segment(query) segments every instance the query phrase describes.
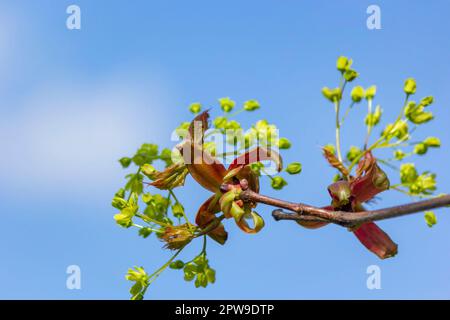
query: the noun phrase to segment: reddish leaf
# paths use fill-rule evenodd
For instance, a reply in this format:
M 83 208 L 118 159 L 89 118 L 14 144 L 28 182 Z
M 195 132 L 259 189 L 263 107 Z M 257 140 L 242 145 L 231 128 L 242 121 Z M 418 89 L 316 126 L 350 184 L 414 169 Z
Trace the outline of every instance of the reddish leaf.
M 231 170 L 239 166 L 244 166 L 249 164 L 266 160 L 270 160 L 274 161 L 277 167 L 277 171 L 282 171 L 282 159 L 280 155 L 276 152 L 272 150 L 261 147 L 256 148 L 251 150 L 235 158 L 233 162 L 229 166 L 228 170 Z
M 390 184 L 387 176 L 381 168 L 377 165 L 376 160 L 370 152 L 368 152 L 363 159 L 359 162 L 357 170 L 357 176 L 351 183 L 351 190 L 354 197 L 355 201 L 360 203 L 368 201 L 372 199 L 375 195 L 388 189 Z
M 226 169 L 217 159 L 209 154 L 198 145 L 186 142 L 183 146 L 182 152 L 184 160 L 189 172 L 196 181 L 206 189 L 214 193 L 218 192 L 223 181 L 223 179 L 226 174 Z
M 373 222 L 362 224 L 354 233 L 359 240 L 367 249 L 376 254 L 379 258 L 383 259 L 395 256 L 397 254 L 398 248 L 397 244 L 393 242 L 389 236 Z
M 220 211 L 220 207 L 217 203 L 212 206 L 212 202 L 215 198 L 215 196 L 211 196 L 205 203 L 203 203 L 200 207 L 196 216 L 196 223 L 200 228 L 205 228 L 215 219 L 217 219 L 215 215 L 217 213 Z M 220 223 L 218 227 L 207 233 L 211 238 L 221 244 L 223 244 L 227 241 L 228 233 L 226 232 L 222 223 Z

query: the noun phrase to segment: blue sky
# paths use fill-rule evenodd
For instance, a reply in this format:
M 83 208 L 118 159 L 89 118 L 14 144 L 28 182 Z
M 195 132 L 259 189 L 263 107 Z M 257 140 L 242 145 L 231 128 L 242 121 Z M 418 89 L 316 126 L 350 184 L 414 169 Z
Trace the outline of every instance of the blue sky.
M 139 238 L 134 230 L 120 229 L 112 219 L 111 197 L 124 182 L 124 172 L 115 160 L 133 152 L 143 142 L 156 142 L 169 147 L 171 129 L 190 117 L 185 107 L 197 100 L 217 111 L 216 98 L 229 96 L 241 103 L 249 99 L 258 99 L 262 106 L 260 112 L 237 119 L 246 124 L 265 117 L 278 125 L 281 133 L 295 141 L 293 148 L 283 154 L 286 162 L 297 160 L 303 163 L 303 174 L 289 180 L 289 186 L 280 192 L 273 192 L 267 184 L 262 191 L 268 194 L 318 205 L 328 204 L 329 200 L 326 190 L 333 173 L 321 157 L 319 146 L 334 141 L 333 108 L 321 97 L 321 87 L 336 85 L 335 58 L 342 54 L 350 56 L 361 75 L 358 83 L 364 86 L 378 84 L 377 102 L 383 107 L 385 123 L 397 115 L 403 99 L 402 86 L 406 77 L 416 77 L 418 84 L 418 96 L 434 95 L 436 120 L 417 131 L 418 140 L 432 134 L 441 138 L 443 147 L 423 159 L 414 159 L 421 170 L 430 169 L 438 173 L 439 192 L 450 191 L 450 140 L 448 126 L 450 118 L 450 86 L 448 1 L 240 1 L 232 0 L 221 3 L 208 1 L 56 1 L 5 1 L 0 4 L 0 149 L 0 212 L 0 298 L 50 299 L 127 299 L 129 286 L 123 277 L 129 267 L 140 264 L 150 271 L 161 265 L 169 256 L 156 240 Z M 230 236 L 226 246 L 211 244 L 208 253 L 211 264 L 217 271 L 217 283 L 205 289 L 195 289 L 192 283 L 183 282 L 181 272 L 167 271 L 150 288 L 147 295 L 150 299 L 173 298 L 281 298 L 286 299 L 337 298 L 379 299 L 384 298 L 450 298 L 450 250 L 448 209 L 436 211 L 439 222 L 433 229 L 428 229 L 421 214 L 379 223 L 400 246 L 397 258 L 381 261 L 364 249 L 351 234 L 333 225 L 316 231 L 304 230 L 289 222 L 274 222 L 270 217 L 270 208 L 259 206 L 259 213 L 267 217 L 266 227 L 259 235 L 250 236 L 242 233 L 231 223 L 227 224 Z M 362 143 L 356 138 L 365 131 L 362 121 L 365 106 L 356 107 L 343 130 L 344 148 Z M 190 178 L 184 192 L 178 192 L 191 216 L 208 193 L 196 186 Z M 69 31 L 65 26 L 67 6 L 74 3 L 81 7 L 83 29 Z M 66 290 L 66 266 L 78 264 L 82 272 L 82 290 Z M 382 273 L 382 290 L 368 290 L 366 286 L 366 268 L 373 264 L 380 266 Z M 382 30 L 366 29 L 366 7 L 375 3 L 381 7 Z M 408 201 L 407 197 L 388 191 L 375 206 L 386 206 Z M 189 258 L 201 248 L 198 242 L 183 256 Z

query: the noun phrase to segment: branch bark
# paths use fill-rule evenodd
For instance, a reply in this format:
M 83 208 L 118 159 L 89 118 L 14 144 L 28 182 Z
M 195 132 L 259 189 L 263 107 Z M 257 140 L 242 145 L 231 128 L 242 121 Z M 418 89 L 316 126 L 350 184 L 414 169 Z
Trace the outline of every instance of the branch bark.
M 261 203 L 279 208 L 271 212 L 275 220 L 284 220 L 305 221 L 324 222 L 333 223 L 341 226 L 350 228 L 355 227 L 363 223 L 393 218 L 401 216 L 425 211 L 450 205 L 450 195 L 445 195 L 430 199 L 401 205 L 382 209 L 356 212 L 334 211 L 308 205 L 301 203 L 294 203 L 285 201 L 258 194 L 249 189 L 242 191 L 240 196 L 243 201 Z M 293 213 L 287 213 L 280 209 L 287 209 Z

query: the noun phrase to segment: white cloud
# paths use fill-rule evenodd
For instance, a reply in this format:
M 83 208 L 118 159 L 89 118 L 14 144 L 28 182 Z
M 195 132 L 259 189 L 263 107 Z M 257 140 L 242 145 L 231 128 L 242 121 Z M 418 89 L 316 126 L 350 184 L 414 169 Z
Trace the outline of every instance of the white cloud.
M 165 120 L 163 90 L 159 89 L 155 83 L 145 82 L 146 91 L 142 92 L 143 83 L 135 90 L 133 84 L 126 81 L 127 76 L 116 75 L 99 85 L 76 86 L 65 84 L 43 86 L 16 108 L 2 111 L 0 122 L 0 146 L 2 153 L 0 160 L 0 178 L 3 185 L 18 191 L 31 191 L 35 194 L 67 192 L 83 194 L 100 191 L 107 185 L 117 185 L 124 174 L 116 160 L 125 154 L 130 154 L 144 141 L 157 141 L 170 138 L 163 135 Z

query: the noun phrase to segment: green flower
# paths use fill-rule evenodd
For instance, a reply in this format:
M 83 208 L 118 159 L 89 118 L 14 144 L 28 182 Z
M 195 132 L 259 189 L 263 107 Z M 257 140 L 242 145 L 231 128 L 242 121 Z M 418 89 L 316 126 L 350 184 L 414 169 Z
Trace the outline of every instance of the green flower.
M 134 267 L 134 270 L 130 268 L 125 276 L 126 280 L 131 281 L 136 283 L 131 287 L 130 292 L 132 296 L 131 300 L 142 300 L 144 294 L 146 290 L 149 285 L 149 277 L 148 275 L 142 267 Z
M 352 100 L 356 103 L 360 102 L 364 97 L 365 93 L 364 88 L 361 86 L 357 86 L 353 88 L 351 92 L 351 96 Z
M 213 125 L 217 128 L 220 129 L 224 129 L 226 127 L 227 123 L 227 118 L 222 116 L 218 116 L 220 117 L 216 117 L 213 121 Z
M 286 171 L 287 172 L 292 175 L 300 173 L 302 171 L 302 167 L 301 163 L 297 162 L 292 162 L 294 163 L 291 163 L 287 166 Z
M 129 206 L 124 208 L 118 214 L 114 215 L 114 219 L 118 225 L 119 225 L 125 228 L 129 228 L 132 224 L 132 219 L 136 213 L 139 207 L 135 206 Z
M 414 164 L 412 163 L 406 163 L 401 165 L 400 170 L 400 178 L 402 183 L 405 184 L 409 184 L 414 182 L 418 178 L 418 174 Z
M 144 227 L 138 230 L 140 231 L 138 232 L 139 236 L 144 237 L 142 238 L 147 238 L 152 232 L 152 230 L 151 229 L 147 227 Z
M 184 207 L 179 203 L 177 202 L 171 207 L 173 215 L 177 218 L 179 218 L 183 217 L 185 210 L 184 212 Z
M 252 111 L 256 110 L 260 108 L 260 104 L 259 103 L 257 100 L 249 100 L 244 103 L 244 109 L 247 111 Z
M 378 88 L 374 85 L 366 89 L 365 94 L 366 101 L 367 100 L 372 100 L 376 94 L 377 89 Z
M 194 114 L 196 114 L 200 112 L 202 108 L 201 104 L 197 102 L 198 103 L 192 103 L 189 107 L 189 111 L 193 113 Z
M 410 101 L 405 108 L 404 113 L 407 118 L 407 119 L 415 124 L 422 124 L 428 122 L 434 118 L 433 114 L 430 112 L 424 111 L 424 106 L 419 104 L 418 106 L 414 101 Z
M 428 96 L 424 98 L 420 101 L 420 103 L 419 104 L 425 107 L 429 106 L 430 105 L 434 102 L 434 100 L 433 96 Z
M 219 101 L 221 107 L 223 111 L 228 113 L 228 112 L 232 111 L 235 105 L 235 101 L 232 100 L 228 97 L 224 97 L 226 98 L 220 98 Z
M 280 176 L 276 176 L 275 178 L 274 176 L 271 182 L 271 185 L 273 189 L 277 190 L 281 190 L 283 187 L 287 185 L 287 182 Z
M 173 261 L 169 266 L 169 268 L 177 270 L 182 269 L 183 269 L 185 265 L 183 261 L 179 260 L 175 260 L 177 261 Z
M 289 149 L 291 146 L 291 141 L 290 143 L 289 139 L 283 137 L 278 140 L 278 145 L 279 149 Z
M 432 192 L 436 190 L 436 175 L 428 172 L 426 172 L 417 177 L 417 178 L 410 186 L 410 192 L 413 194 L 424 194 L 428 195 L 432 193 Z
M 406 154 L 401 150 L 395 150 L 394 153 L 394 157 L 395 159 L 401 161 L 399 160 L 403 160 L 406 156 Z
M 128 168 L 131 163 L 132 159 L 127 157 L 122 157 L 124 158 L 119 159 L 119 161 L 123 168 Z
M 404 87 L 404 92 L 408 95 L 414 94 L 416 91 L 416 83 L 414 79 L 413 78 L 409 78 L 405 80 Z
M 441 146 L 441 142 L 439 138 L 435 137 L 427 137 L 423 142 L 426 146 L 434 148 L 439 148 Z
M 424 218 L 429 228 L 433 227 L 437 222 L 437 218 L 433 211 L 428 211 L 424 213 Z
M 352 59 L 350 59 L 344 56 L 339 56 L 336 62 L 336 69 L 343 73 L 344 72 L 348 70 L 351 66 L 352 64 Z
M 426 144 L 422 143 L 417 143 L 419 144 L 416 144 L 413 151 L 415 154 L 422 155 L 426 154 L 428 150 L 428 146 Z
M 353 69 L 349 69 L 344 72 L 344 77 L 346 81 L 350 82 L 357 78 L 359 74 L 354 70 Z
M 326 99 L 327 98 L 329 101 L 334 102 L 339 101 L 341 98 L 341 89 L 339 88 L 329 89 L 331 88 L 325 87 L 323 88 L 322 89 L 322 93 Z
M 378 105 L 377 105 L 374 112 L 367 115 L 365 119 L 365 122 L 367 126 L 371 126 L 372 127 L 377 125 L 380 121 L 382 113 L 382 110 L 380 106 Z
M 348 161 L 352 162 L 356 159 L 359 158 L 363 151 L 359 148 L 355 146 L 351 146 L 351 147 L 346 156 L 348 160 Z

